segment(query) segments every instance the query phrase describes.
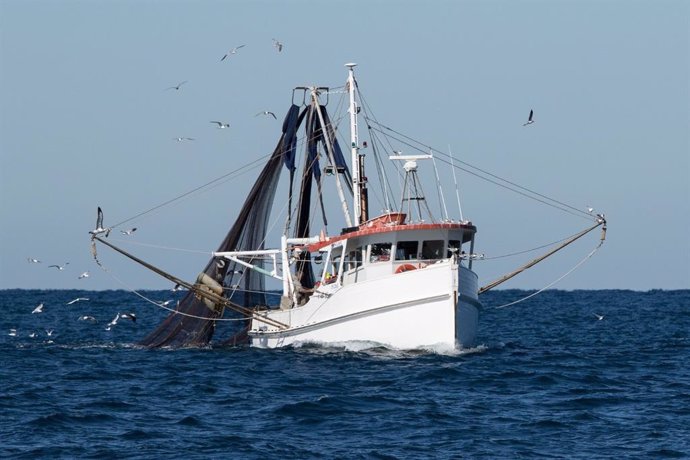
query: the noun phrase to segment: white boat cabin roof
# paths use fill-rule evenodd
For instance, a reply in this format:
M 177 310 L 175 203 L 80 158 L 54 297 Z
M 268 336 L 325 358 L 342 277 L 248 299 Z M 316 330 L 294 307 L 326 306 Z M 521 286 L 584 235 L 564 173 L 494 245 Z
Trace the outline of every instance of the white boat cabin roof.
M 476 227 L 469 222 L 465 223 L 416 223 L 408 224 L 404 222 L 406 215 L 402 213 L 390 213 L 370 220 L 354 228 L 346 229 L 338 236 L 326 238 L 319 242 L 307 245 L 306 249 L 311 252 L 320 251 L 341 241 L 348 240 L 348 247 L 351 241 L 354 247 L 362 245 L 381 243 L 394 243 L 399 241 L 418 240 L 457 240 L 460 245 L 471 242 L 476 231 Z

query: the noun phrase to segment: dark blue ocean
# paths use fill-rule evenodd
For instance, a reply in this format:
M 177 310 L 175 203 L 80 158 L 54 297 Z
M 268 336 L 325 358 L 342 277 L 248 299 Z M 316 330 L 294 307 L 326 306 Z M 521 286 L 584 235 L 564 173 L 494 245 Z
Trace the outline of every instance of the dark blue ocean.
M 690 456 L 690 291 L 548 291 L 510 308 L 491 308 L 530 294 L 524 291 L 504 290 L 484 294 L 477 348 L 453 353 L 433 350 L 405 352 L 357 344 L 328 348 L 309 346 L 279 350 L 221 347 L 153 351 L 134 345 L 158 324 L 165 312 L 124 291 L 76 291 L 0 290 L 0 458 L 381 458 L 678 458 Z M 122 320 L 108 332 L 106 326 L 119 311 L 136 311 L 138 322 Z M 170 292 L 146 292 L 152 298 L 164 301 Z M 75 297 L 86 297 L 90 300 L 65 305 Z M 40 303 L 44 303 L 43 313 L 30 313 Z M 92 315 L 96 322 L 78 320 L 83 315 Z

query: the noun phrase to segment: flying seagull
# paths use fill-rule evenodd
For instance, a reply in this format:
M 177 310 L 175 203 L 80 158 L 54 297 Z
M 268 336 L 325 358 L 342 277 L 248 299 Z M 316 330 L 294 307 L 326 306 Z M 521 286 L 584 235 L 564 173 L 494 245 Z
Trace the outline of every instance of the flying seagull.
M 70 262 L 66 262 L 65 264 L 61 266 L 62 265 L 52 264 L 54 265 L 49 265 L 48 268 L 56 268 L 60 271 L 64 270 L 69 263 Z
M 41 303 L 37 306 L 36 306 L 32 312 L 32 314 L 36 314 L 44 312 L 43 311 L 44 305 L 45 304 Z
M 194 138 L 186 137 L 177 137 L 172 139 L 176 140 L 178 142 L 188 141 L 192 141 L 196 140 Z
M 120 232 L 124 235 L 130 235 L 138 229 L 135 227 L 128 230 L 120 230 Z
M 41 261 L 37 259 L 33 258 L 27 258 L 28 262 L 31 263 L 41 263 Z
M 227 57 L 232 55 L 237 54 L 237 52 L 238 50 L 246 45 L 243 44 L 233 48 L 224 55 L 221 59 L 221 61 L 225 60 Z
M 84 272 L 78 276 L 78 279 L 88 278 L 90 275 L 91 274 L 87 271 L 85 272 Z
M 180 90 L 180 87 L 186 83 L 187 83 L 187 81 L 183 81 L 174 86 L 172 86 L 165 89 L 168 90 L 173 89 L 177 90 Z
M 273 112 L 269 111 L 263 111 L 258 113 L 254 116 L 264 115 L 268 116 L 269 115 L 273 117 L 274 119 L 278 119 L 277 118 Z
M 527 122 L 522 125 L 525 126 L 526 126 L 530 124 L 534 123 L 533 116 L 533 110 L 530 110 L 529 117 Z
M 71 305 L 78 302 L 83 301 L 88 301 L 89 299 L 90 298 L 78 297 L 65 304 L 67 305 Z
M 94 322 L 96 321 L 95 317 L 88 315 L 83 315 L 78 318 L 79 321 L 87 321 Z
M 274 38 L 273 39 L 273 46 L 278 50 L 276 51 L 281 52 L 283 47 L 283 44 L 279 41 Z
M 162 306 L 166 306 L 173 302 L 173 300 L 168 300 L 159 302 L 157 303 Z
M 52 336 L 53 332 L 54 332 L 53 329 L 45 329 L 45 331 L 47 335 L 48 336 Z
M 12 328 L 8 334 L 9 336 L 16 337 L 17 335 L 17 329 Z
M 111 230 L 110 228 L 103 228 L 103 214 L 102 210 L 99 205 L 97 209 L 97 217 L 96 228 L 89 232 L 93 238 L 101 234 L 105 234 L 106 237 L 108 237 Z
M 229 128 L 230 126 L 230 124 L 219 121 L 210 121 L 210 123 L 214 123 L 218 125 L 218 129 L 222 129 Z
M 599 321 L 600 321 L 604 319 L 604 315 L 600 315 L 596 313 L 594 313 L 593 312 L 594 316 L 596 316 Z
M 135 313 L 123 313 L 125 314 L 120 314 L 120 318 L 123 319 L 128 319 L 132 321 L 132 322 L 136 322 L 136 318 L 137 320 Z
M 114 318 L 107 326 L 105 329 L 106 331 L 110 331 L 112 326 L 114 326 L 117 324 L 118 320 L 120 317 L 120 313 L 118 312 L 116 316 Z

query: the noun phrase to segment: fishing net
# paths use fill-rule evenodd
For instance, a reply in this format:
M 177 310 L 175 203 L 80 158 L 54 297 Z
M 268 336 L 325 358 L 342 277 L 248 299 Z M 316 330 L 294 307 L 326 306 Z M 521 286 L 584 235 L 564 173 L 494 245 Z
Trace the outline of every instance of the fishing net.
M 316 180 L 320 194 L 320 170 L 318 160 L 317 144 L 326 142 L 322 130 L 318 124 L 314 106 L 309 106 L 300 112 L 300 107 L 292 104 L 283 123 L 282 136 L 247 197 L 235 222 L 218 248 L 217 252 L 253 250 L 263 249 L 271 211 L 283 164 L 290 174 L 289 203 L 291 207 L 298 130 L 303 120 L 307 117 L 307 154 L 300 189 L 294 235 L 298 237 L 309 236 L 309 213 L 312 191 L 312 180 Z M 223 316 L 224 308 L 212 305 L 190 290 L 180 301 L 177 309 L 163 320 L 161 324 L 139 343 L 145 347 L 186 347 L 205 346 L 210 342 L 216 329 L 216 320 Z M 259 305 L 267 305 L 264 275 L 235 262 L 213 257 L 196 280 L 218 293 L 243 292 L 239 298 L 233 297 L 232 301 L 249 308 Z M 295 273 L 305 288 L 314 285 L 308 253 L 302 253 Z M 350 175 L 334 135 L 330 139 L 337 166 L 345 174 Z M 235 344 L 245 341 L 249 321 L 246 317 L 244 328 L 223 342 Z M 244 262 L 261 266 L 263 261 L 245 257 Z M 328 120 L 325 107 L 320 107 Z M 329 124 L 327 129 L 334 134 Z

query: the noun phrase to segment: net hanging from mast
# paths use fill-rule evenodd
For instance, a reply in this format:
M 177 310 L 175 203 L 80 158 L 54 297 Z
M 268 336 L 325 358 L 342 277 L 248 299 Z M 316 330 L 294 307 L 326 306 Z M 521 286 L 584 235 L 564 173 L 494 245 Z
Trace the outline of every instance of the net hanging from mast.
M 268 222 L 283 164 L 293 175 L 297 130 L 304 116 L 304 112 L 300 115 L 298 106 L 293 105 L 288 112 L 283 125 L 283 133 L 273 153 L 264 167 L 247 197 L 235 222 L 218 248 L 218 252 L 242 250 L 262 249 L 268 226 Z M 215 330 L 215 320 L 223 315 L 223 309 L 210 309 L 205 302 L 192 292 L 188 292 L 180 301 L 177 311 L 194 316 L 193 317 L 172 313 L 154 330 L 141 341 L 141 345 L 149 347 L 164 347 L 203 346 L 209 344 Z M 234 262 L 212 258 L 202 272 L 222 286 L 239 285 L 245 292 L 243 306 L 266 305 L 266 300 L 263 275 L 247 269 Z
M 283 165 L 289 170 L 290 178 L 288 197 L 288 217 L 292 212 L 292 194 L 296 165 L 297 133 L 305 118 L 307 140 L 306 159 L 296 208 L 297 216 L 293 232 L 296 237 L 305 237 L 309 235 L 309 213 L 312 191 L 312 180 L 317 182 L 319 200 L 321 200 L 321 173 L 318 160 L 318 143 L 326 143 L 326 136 L 315 115 L 315 106 L 311 105 L 300 111 L 300 106 L 293 104 L 288 111 L 282 126 L 282 136 L 247 197 L 235 222 L 219 246 L 217 252 L 252 250 L 263 249 L 272 208 Z M 139 344 L 148 347 L 191 347 L 208 345 L 214 335 L 216 324 L 215 320 L 222 317 L 224 312 L 222 308 L 211 306 L 193 292 L 188 292 L 180 301 L 177 309 L 163 320 L 161 324 L 144 338 Z M 239 303 L 248 308 L 267 304 L 264 276 L 235 262 L 213 257 L 199 276 L 198 282 L 204 278 L 211 281 L 201 281 L 225 290 L 229 287 L 245 292 Z M 308 253 L 303 253 L 296 267 L 296 277 L 306 288 L 314 284 Z M 334 135 L 329 137 L 335 155 L 333 167 L 349 178 L 349 170 Z M 327 122 L 326 130 L 329 134 L 334 132 L 324 106 L 320 106 Z M 236 343 L 244 338 L 241 332 L 227 339 L 225 343 Z M 245 262 L 261 265 L 262 261 L 246 259 Z

